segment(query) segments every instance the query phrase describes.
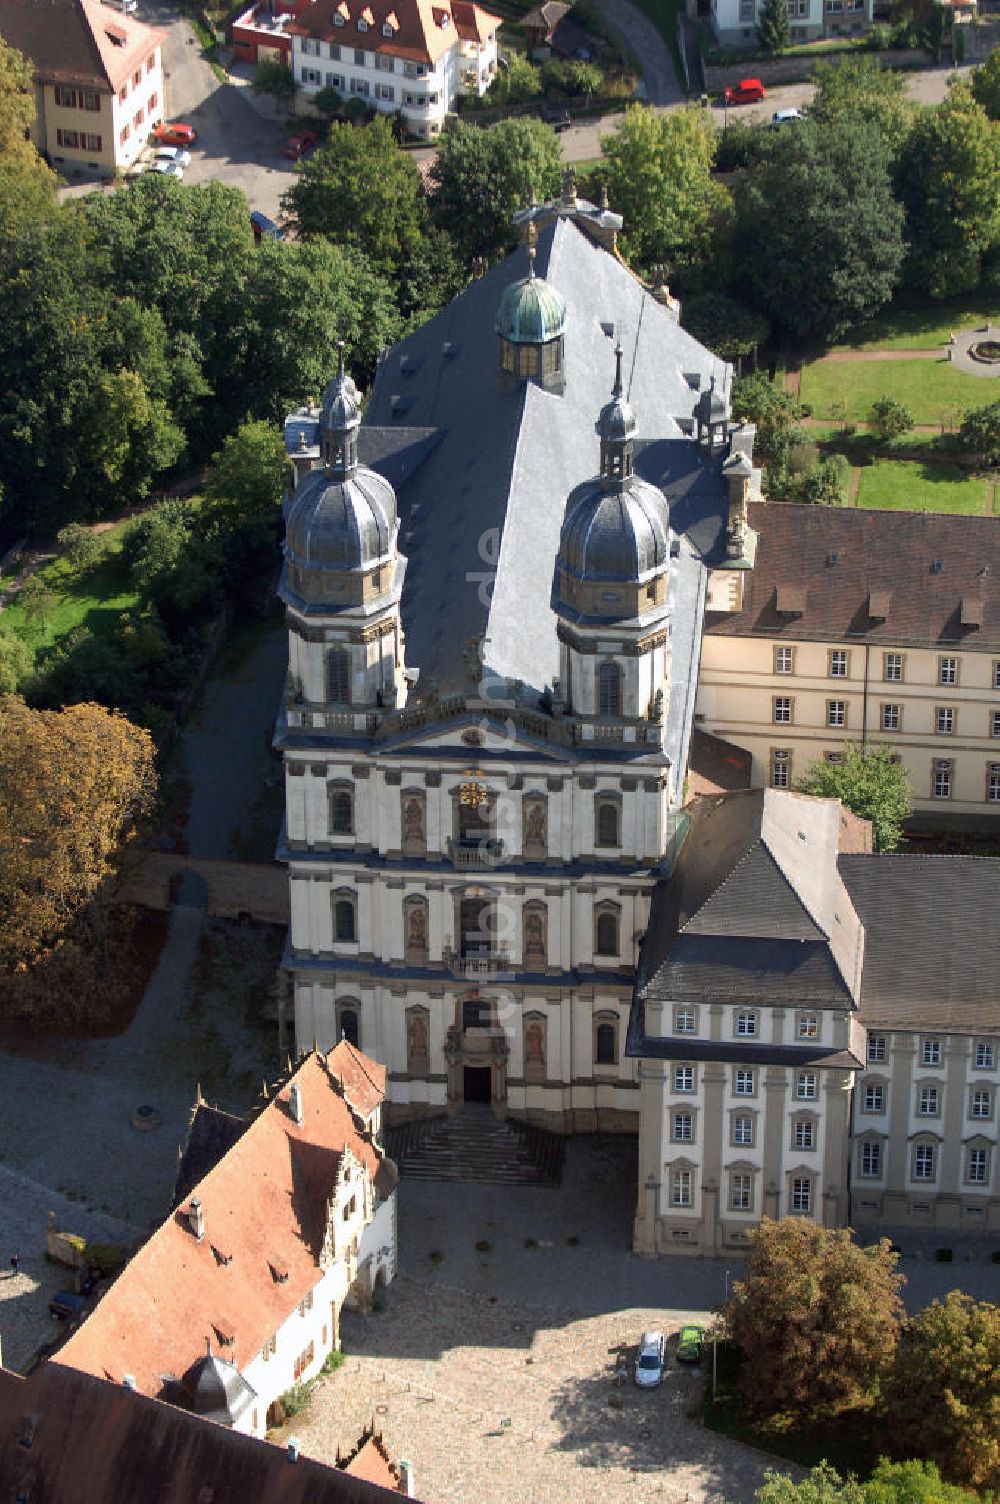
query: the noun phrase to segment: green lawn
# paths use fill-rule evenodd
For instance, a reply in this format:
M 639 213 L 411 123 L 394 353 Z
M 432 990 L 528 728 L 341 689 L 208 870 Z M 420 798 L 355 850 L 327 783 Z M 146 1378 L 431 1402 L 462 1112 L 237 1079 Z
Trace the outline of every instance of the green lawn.
M 106 545 L 104 554 L 92 567 L 76 573 L 64 559 L 55 559 L 38 571 L 38 576 L 49 592 L 38 614 L 29 619 L 24 608 L 14 602 L 0 613 L 0 629 L 20 635 L 35 654 L 54 644 L 78 626 L 84 625 L 97 635 L 110 634 L 122 612 L 138 604 L 138 595 L 131 587 L 127 569 L 121 557 L 122 535 L 126 524 L 120 524 L 101 536 Z
M 997 318 L 997 309 L 981 297 L 971 297 L 919 307 L 891 307 L 865 325 L 850 332 L 836 349 L 923 349 L 944 347 L 950 333 L 985 323 L 990 316 Z
M 981 515 L 989 511 L 991 498 L 989 484 L 981 477 L 971 477 L 956 467 L 943 463 L 878 459 L 861 469 L 857 507 L 928 511 Z
M 1000 399 L 1000 383 L 955 370 L 946 360 L 904 360 L 895 361 L 816 363 L 804 365 L 801 376 L 800 400 L 811 405 L 814 416 L 821 420 L 835 418 L 834 404 L 845 403 L 849 420 L 865 421 L 875 400 L 888 394 L 904 403 L 916 424 L 939 425 L 943 421 L 952 427 L 965 409 L 983 406 Z

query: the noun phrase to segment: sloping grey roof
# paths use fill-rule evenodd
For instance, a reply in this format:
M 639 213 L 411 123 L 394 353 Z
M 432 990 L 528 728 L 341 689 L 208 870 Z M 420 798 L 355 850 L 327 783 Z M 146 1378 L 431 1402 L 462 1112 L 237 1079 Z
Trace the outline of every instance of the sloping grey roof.
M 556 618 L 550 607 L 553 569 L 565 504 L 571 488 L 599 472 L 599 448 L 593 425 L 612 388 L 615 338 L 623 343 L 625 383 L 638 420 L 639 435 L 660 442 L 653 466 L 661 472 L 704 473 L 703 493 L 715 490 L 717 517 L 725 510 L 717 460 L 708 460 L 682 432 L 677 420 L 690 424 L 699 393 L 715 375 L 718 387 L 728 392 L 731 369 L 686 334 L 615 257 L 592 243 L 570 220 L 558 218 L 539 235 L 536 266 L 566 299 L 565 388 L 561 395 L 530 384 L 503 391 L 498 382 L 498 352 L 493 320 L 505 286 L 527 274 L 527 252 L 520 248 L 389 353 L 379 368 L 362 428 L 392 429 L 399 417 L 417 428 L 441 430 L 443 437 L 398 490 L 401 551 L 410 559 L 402 605 L 408 661 L 421 669 L 421 688 L 431 680 L 441 692 L 465 687 L 464 647 L 469 637 L 489 637 L 487 665 L 500 675 L 543 689 L 558 673 Z M 682 591 L 686 604 L 698 610 L 698 589 Z M 637 471 L 656 485 L 662 482 L 637 461 Z
M 173 1203 L 175 1208 L 188 1198 L 195 1187 L 233 1146 L 249 1126 L 247 1121 L 200 1101 L 196 1106 L 192 1117 L 186 1146 L 178 1168 Z
M 257 1394 L 235 1365 L 208 1351 L 194 1363 L 184 1376 L 183 1385 L 188 1404 L 195 1414 L 223 1425 L 234 1425 L 257 1398 Z
M 695 801 L 691 829 L 672 878 L 658 887 L 640 962 L 640 997 L 720 997 L 732 1001 L 770 1000 L 852 1008 L 859 995 L 865 936 L 837 867 L 839 803 L 776 790 L 755 790 Z
M 853 902 L 867 933 L 861 997 L 861 1017 L 868 1027 L 933 1030 L 943 1032 L 1000 1034 L 1000 971 L 998 965 L 997 915 L 1000 908 L 1000 860 L 991 857 L 898 855 L 842 855 L 838 864 Z

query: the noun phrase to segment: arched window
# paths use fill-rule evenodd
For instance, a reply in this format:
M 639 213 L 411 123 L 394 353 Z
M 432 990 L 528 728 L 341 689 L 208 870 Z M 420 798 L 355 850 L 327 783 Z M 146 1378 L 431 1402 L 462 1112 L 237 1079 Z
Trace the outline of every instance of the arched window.
M 359 1020 L 357 1010 L 353 1007 L 342 1007 L 339 1012 L 339 1019 L 340 1037 L 346 1040 L 355 1047 L 359 1047 Z
M 606 797 L 597 799 L 596 816 L 596 845 L 616 847 L 620 845 L 620 811 L 617 801 Z
M 597 1023 L 595 1031 L 595 1063 L 601 1065 L 616 1065 L 618 1060 L 617 1035 L 617 1028 L 615 1023 L 608 1021 Z
M 331 791 L 329 804 L 330 812 L 330 828 L 332 834 L 351 834 L 353 830 L 353 799 L 350 791 L 339 789 Z
M 352 900 L 344 898 L 336 901 L 334 907 L 334 937 L 337 942 L 353 942 L 356 938 L 356 914 L 355 905 Z
M 327 665 L 328 699 L 331 703 L 349 704 L 351 700 L 350 686 L 351 674 L 351 663 L 349 654 L 341 649 L 332 649 L 328 656 Z
M 621 668 L 613 662 L 605 662 L 600 667 L 598 675 L 598 704 L 599 714 L 609 716 L 620 716 L 622 712 L 622 691 Z
M 618 925 L 618 915 L 609 909 L 598 914 L 596 925 L 596 950 L 598 955 L 605 956 L 617 956 L 619 952 Z

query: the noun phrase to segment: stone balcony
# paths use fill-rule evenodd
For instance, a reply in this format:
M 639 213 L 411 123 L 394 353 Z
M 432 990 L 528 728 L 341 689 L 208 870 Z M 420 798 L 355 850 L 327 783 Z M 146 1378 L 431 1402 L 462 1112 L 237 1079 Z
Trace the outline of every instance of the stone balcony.
M 497 868 L 504 860 L 506 851 L 505 842 L 495 838 L 479 839 L 455 839 L 449 838 L 447 842 L 448 854 L 456 868 L 463 870 L 480 870 Z
M 443 963 L 455 976 L 471 980 L 491 979 L 511 969 L 511 958 L 508 948 L 504 946 L 489 947 L 469 944 L 459 949 L 446 946 L 442 952 Z

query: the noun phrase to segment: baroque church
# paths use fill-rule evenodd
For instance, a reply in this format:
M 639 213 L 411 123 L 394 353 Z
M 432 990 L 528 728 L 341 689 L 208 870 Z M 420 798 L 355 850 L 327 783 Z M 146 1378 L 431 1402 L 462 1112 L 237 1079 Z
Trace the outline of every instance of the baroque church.
M 832 803 L 791 793 L 790 705 L 825 693 L 824 671 L 846 706 L 860 662 L 866 714 L 871 650 L 843 644 L 840 616 L 917 674 L 917 648 L 933 664 L 955 665 L 958 631 L 970 684 L 1000 667 L 1000 604 L 981 559 L 1000 534 L 971 534 L 969 518 L 938 518 L 929 572 L 923 534 L 889 584 L 880 576 L 896 517 L 875 517 L 862 550 L 853 513 L 764 503 L 751 428 L 729 421 L 731 369 L 683 331 L 670 291 L 641 283 L 616 252 L 619 217 L 576 196 L 570 173 L 560 200 L 519 211 L 520 247 L 382 358 L 363 417 L 344 359 L 321 402 L 285 419 L 291 471 L 281 592 L 287 611 L 289 671 L 276 734 L 286 772 L 286 818 L 278 854 L 290 870 L 291 918 L 280 1019 L 301 1051 L 347 1038 L 388 1069 L 387 1121 L 440 1117 L 470 1102 L 559 1133 L 607 1130 L 637 1133 L 639 1174 L 634 1246 L 645 1253 L 737 1251 L 760 1216 L 804 1215 L 834 1226 L 1000 1228 L 1000 1012 L 992 938 L 1000 860 L 872 855 L 869 829 Z M 766 759 L 753 748 L 753 716 L 721 706 L 720 673 L 750 682 L 777 727 Z M 934 611 L 896 620 L 927 582 L 933 579 Z M 841 756 L 828 714 L 819 755 Z M 785 694 L 796 660 L 809 680 Z M 802 561 L 782 543 L 799 529 Z
M 290 670 L 277 734 L 286 769 L 287 811 L 280 856 L 289 866 L 292 914 L 288 954 L 296 1048 L 327 1048 L 344 1035 L 389 1068 L 389 1120 L 407 1120 L 475 1102 L 558 1131 L 637 1128 L 639 1070 L 624 1048 L 640 938 L 647 926 L 653 889 L 680 826 L 710 564 L 741 564 L 746 504 L 760 478 L 752 463 L 752 430 L 729 431 L 730 368 L 682 331 L 668 289 L 643 285 L 615 252 L 620 218 L 577 197 L 570 177 L 559 201 L 520 212 L 521 247 L 382 358 L 364 416 L 343 361 L 321 404 L 289 415 L 284 433 L 293 467 L 281 591 L 287 610 Z

